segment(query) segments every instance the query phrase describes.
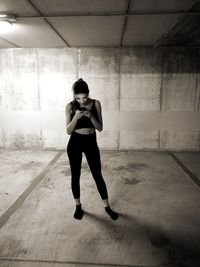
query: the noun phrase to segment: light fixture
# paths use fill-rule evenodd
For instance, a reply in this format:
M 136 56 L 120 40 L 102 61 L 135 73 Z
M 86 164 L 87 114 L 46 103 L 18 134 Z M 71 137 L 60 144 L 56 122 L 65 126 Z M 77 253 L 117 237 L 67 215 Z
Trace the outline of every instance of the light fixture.
M 0 21 L 8 21 L 12 23 L 12 22 L 16 22 L 16 16 L 15 15 L 7 14 L 0 14 Z
M 16 16 L 14 15 L 0 14 L 0 33 L 4 33 L 9 32 L 13 29 L 13 23 L 16 22 Z

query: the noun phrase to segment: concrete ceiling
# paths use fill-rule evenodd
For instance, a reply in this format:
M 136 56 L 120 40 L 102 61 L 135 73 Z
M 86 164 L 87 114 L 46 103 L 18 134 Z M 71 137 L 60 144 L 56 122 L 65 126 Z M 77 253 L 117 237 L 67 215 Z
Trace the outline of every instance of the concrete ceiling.
M 0 2 L 0 14 L 11 14 L 16 15 L 17 21 L 14 26 L 12 32 L 6 33 L 0 33 L 0 48 L 21 47 L 19 48 L 38 47 L 50 48 L 55 47 L 94 47 L 98 46 L 111 47 L 144 46 L 181 46 L 200 47 L 200 2 L 195 0 L 101 0 L 2 0 Z

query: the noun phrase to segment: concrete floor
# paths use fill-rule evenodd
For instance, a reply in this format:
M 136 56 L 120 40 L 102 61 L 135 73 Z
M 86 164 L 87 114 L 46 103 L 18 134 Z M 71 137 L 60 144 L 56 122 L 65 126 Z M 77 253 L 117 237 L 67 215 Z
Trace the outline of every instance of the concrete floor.
M 180 153 L 154 152 L 119 151 L 101 151 L 102 171 L 107 184 L 112 207 L 121 214 L 117 221 L 112 221 L 106 214 L 85 160 L 83 160 L 81 183 L 83 208 L 86 212 L 81 222 L 73 219 L 74 205 L 70 187 L 70 169 L 65 151 L 7 150 L 1 150 L 0 157 L 0 267 L 47 267 L 71 266 L 75 267 L 90 266 L 122 266 L 152 267 L 167 266 L 200 267 L 200 192 L 197 184 L 200 178 L 200 154 L 185 152 Z

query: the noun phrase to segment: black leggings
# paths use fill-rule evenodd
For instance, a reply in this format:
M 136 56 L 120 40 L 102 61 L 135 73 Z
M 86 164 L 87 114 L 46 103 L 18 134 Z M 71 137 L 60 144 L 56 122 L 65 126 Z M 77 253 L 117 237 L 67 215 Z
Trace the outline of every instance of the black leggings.
M 102 176 L 101 169 L 101 165 L 100 154 L 96 139 L 96 133 L 85 135 L 80 134 L 73 132 L 70 138 L 67 148 L 67 152 L 71 169 L 71 182 L 72 192 L 75 199 L 80 198 L 80 180 L 81 170 L 82 156 L 82 152 L 84 152 L 89 166 L 93 177 L 95 181 L 98 190 L 102 199 L 107 199 L 108 197 L 106 185 Z

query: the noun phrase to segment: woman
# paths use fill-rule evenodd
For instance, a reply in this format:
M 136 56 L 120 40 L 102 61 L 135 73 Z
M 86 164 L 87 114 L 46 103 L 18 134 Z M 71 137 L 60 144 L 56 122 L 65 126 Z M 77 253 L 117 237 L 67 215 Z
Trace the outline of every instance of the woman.
M 118 214 L 111 209 L 109 203 L 108 199 L 108 195 L 106 185 L 101 173 L 101 165 L 99 149 L 97 143 L 96 138 L 96 134 L 95 129 L 101 132 L 103 128 L 102 121 L 101 106 L 99 101 L 89 98 L 89 91 L 87 83 L 81 79 L 78 79 L 73 85 L 72 90 L 73 88 L 74 100 L 66 105 L 66 129 L 68 134 L 71 135 L 67 148 L 67 152 L 69 159 L 71 170 L 71 180 L 72 192 L 75 200 L 76 206 L 74 217 L 76 219 L 82 219 L 84 212 L 81 205 L 80 196 L 80 176 L 81 172 L 82 152 L 84 152 L 91 171 L 93 177 L 100 195 L 103 201 L 105 206 L 105 210 L 110 217 L 114 220 L 118 219 Z

